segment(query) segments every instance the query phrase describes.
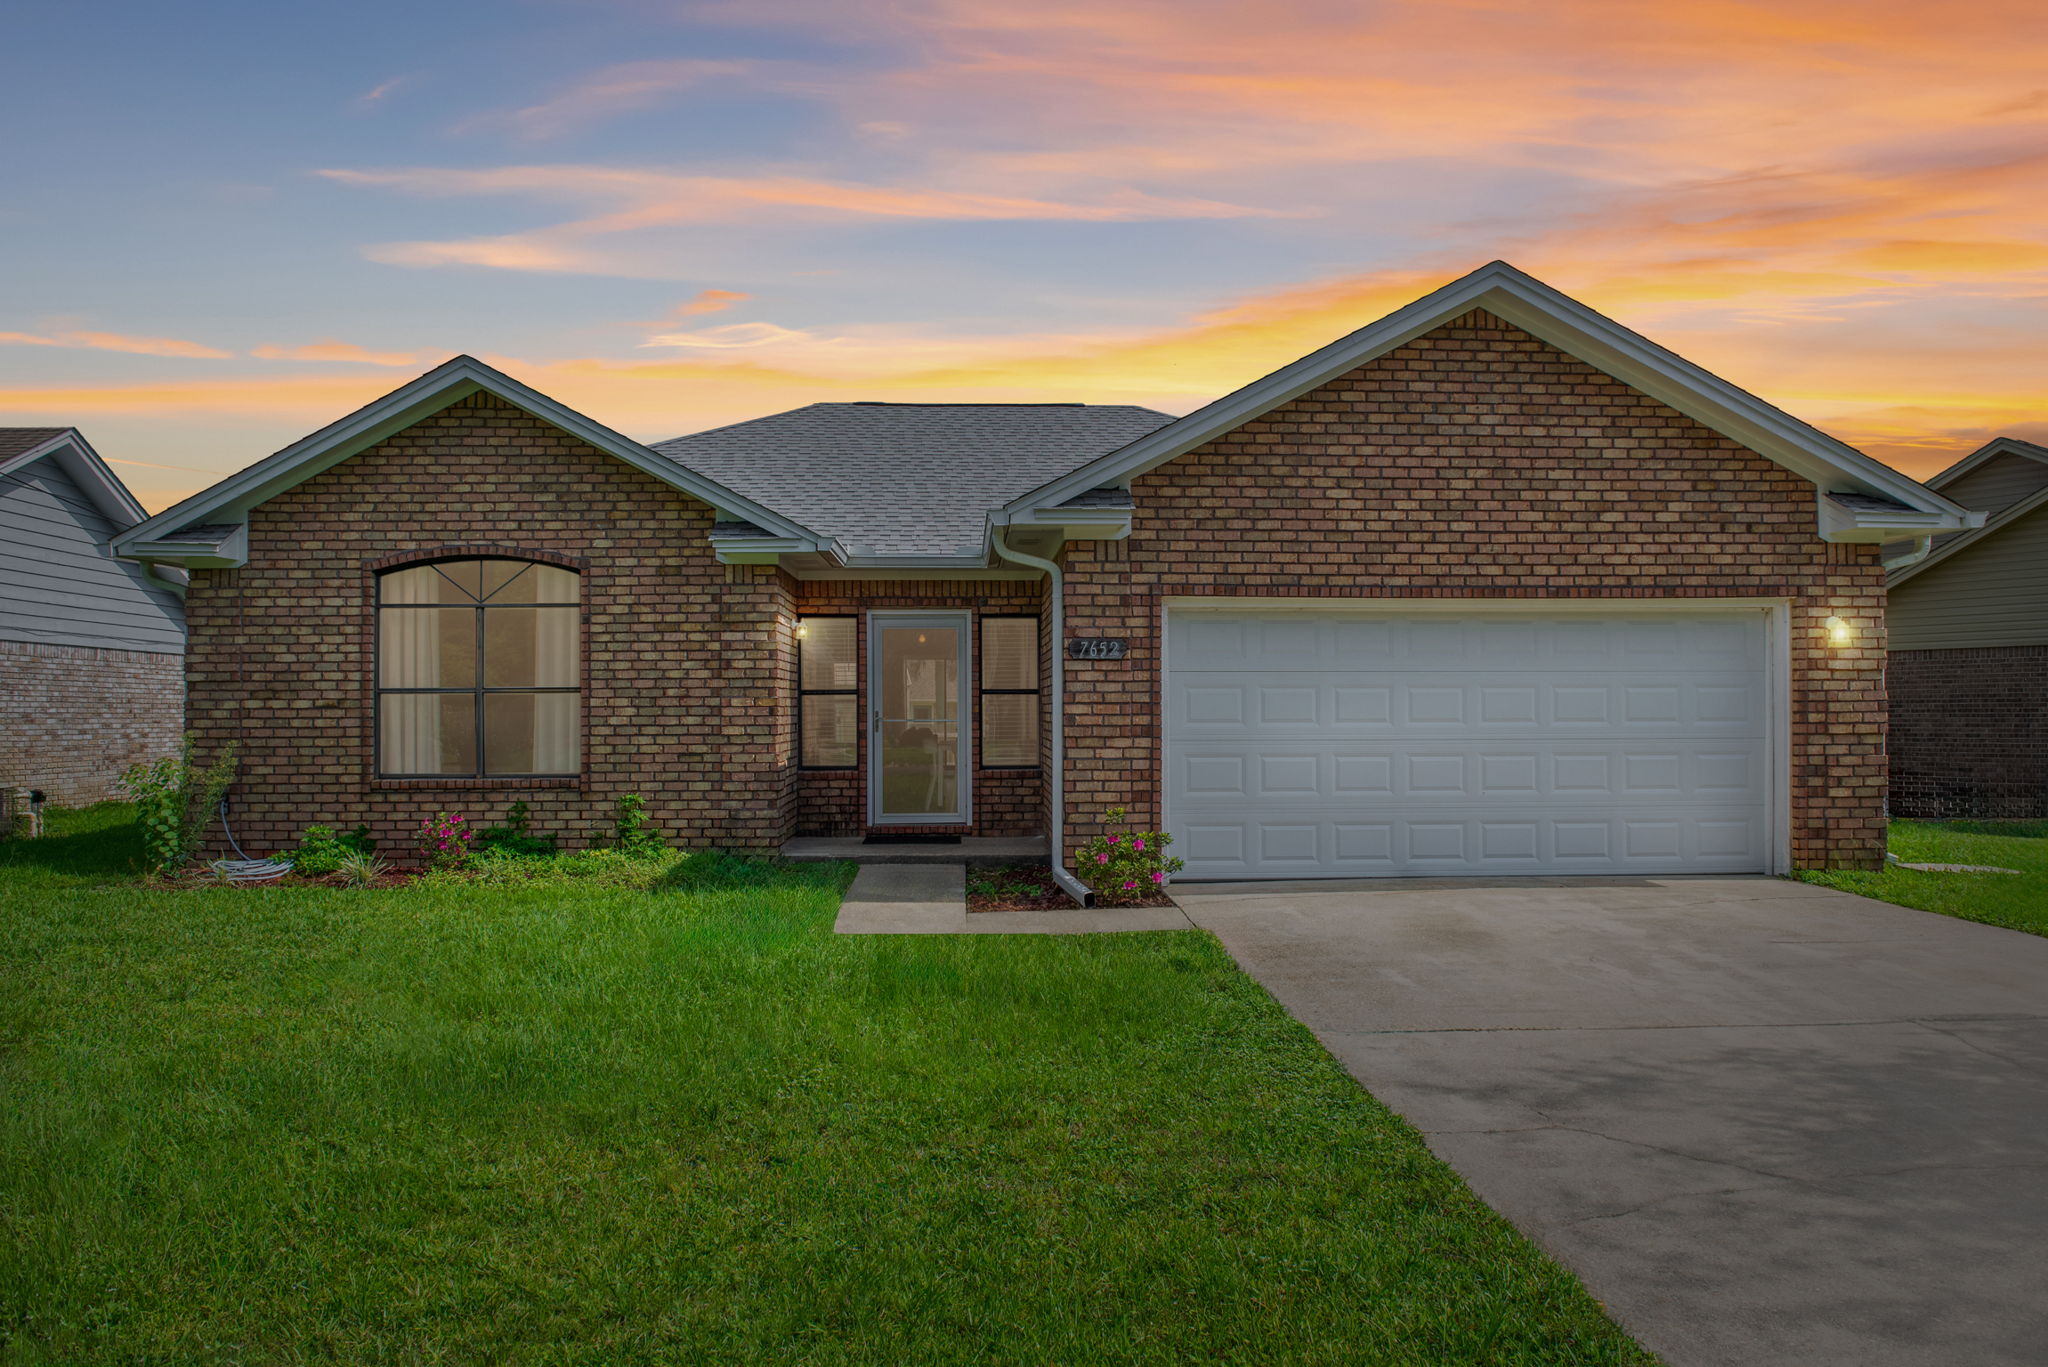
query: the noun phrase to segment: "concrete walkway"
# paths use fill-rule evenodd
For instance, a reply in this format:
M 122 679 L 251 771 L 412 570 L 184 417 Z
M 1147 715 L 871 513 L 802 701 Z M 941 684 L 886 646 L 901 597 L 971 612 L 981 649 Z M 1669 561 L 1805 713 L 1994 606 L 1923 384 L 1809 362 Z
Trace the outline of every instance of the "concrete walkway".
M 1576 1272 L 1624 1325 L 1674 1367 L 1852 1364 L 1856 1367 L 2032 1367 L 2048 1360 L 2048 941 L 1787 881 L 1732 878 L 1177 885 L 1175 896 L 1373 1092 L 1419 1127 L 1480 1195 Z
M 863 864 L 843 900 L 834 928 L 839 934 L 1063 934 L 1191 928 L 1190 923 L 1179 907 L 970 913 L 966 906 L 964 864 Z

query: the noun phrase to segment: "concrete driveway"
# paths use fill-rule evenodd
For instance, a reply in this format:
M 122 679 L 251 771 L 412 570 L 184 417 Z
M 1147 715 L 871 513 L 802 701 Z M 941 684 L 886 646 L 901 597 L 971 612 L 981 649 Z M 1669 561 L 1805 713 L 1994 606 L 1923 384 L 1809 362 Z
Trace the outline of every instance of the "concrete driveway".
M 1175 896 L 1376 1095 L 1408 1118 L 1485 1199 L 1580 1276 L 1618 1320 L 1675 1366 L 1813 1364 L 1984 1366 L 2048 1363 L 2048 940 L 1788 882 L 1759 878 L 1183 884 Z

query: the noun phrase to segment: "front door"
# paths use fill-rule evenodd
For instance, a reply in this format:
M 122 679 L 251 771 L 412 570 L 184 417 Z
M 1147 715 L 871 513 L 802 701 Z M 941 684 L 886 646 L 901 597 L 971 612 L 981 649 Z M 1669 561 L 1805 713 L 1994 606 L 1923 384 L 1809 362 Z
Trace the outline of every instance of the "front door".
M 970 738 L 965 723 L 969 680 L 969 613 L 877 612 L 869 617 L 870 701 L 869 822 L 873 825 L 962 824 L 969 819 Z

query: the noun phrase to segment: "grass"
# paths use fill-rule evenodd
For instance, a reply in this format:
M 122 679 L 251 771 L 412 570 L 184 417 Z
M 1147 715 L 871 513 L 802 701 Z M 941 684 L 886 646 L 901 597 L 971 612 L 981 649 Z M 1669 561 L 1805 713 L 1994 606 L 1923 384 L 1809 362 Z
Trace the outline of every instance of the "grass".
M 1797 875 L 1804 880 L 1889 902 L 2048 936 L 2048 822 L 1928 822 L 1896 821 L 1890 827 L 1890 850 L 1905 863 L 1967 864 L 2017 869 L 2019 874 L 1930 873 L 1891 865 L 1878 872 L 1807 871 Z
M 1063 937 L 836 937 L 828 931 L 846 871 L 716 856 L 657 862 L 601 855 L 467 883 L 435 877 L 399 889 L 142 887 L 132 877 L 140 852 L 121 808 L 58 814 L 50 839 L 0 847 L 0 1363 L 17 1364 L 440 1363 L 989 1363 L 1648 1364 L 1578 1285 L 1493 1214 L 1201 933 Z

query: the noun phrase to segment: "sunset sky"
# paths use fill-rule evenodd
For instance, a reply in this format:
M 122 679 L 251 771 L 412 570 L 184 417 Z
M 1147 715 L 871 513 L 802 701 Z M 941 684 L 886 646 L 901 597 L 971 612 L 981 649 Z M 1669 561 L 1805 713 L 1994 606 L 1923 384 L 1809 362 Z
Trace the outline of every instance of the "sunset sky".
M 2001 432 L 2048 440 L 2048 7 L 2035 0 L 1780 0 L 1776 3 L 1206 3 L 1202 0 L 829 0 L 252 3 L 17 5 L 8 19 L 0 237 L 0 423 L 78 425 L 152 509 L 209 484 L 459 352 L 471 352 L 629 436 L 654 440 L 821 399 L 1087 400 L 1188 411 L 1493 258 L 1503 258 L 1880 458 L 1923 477 Z

